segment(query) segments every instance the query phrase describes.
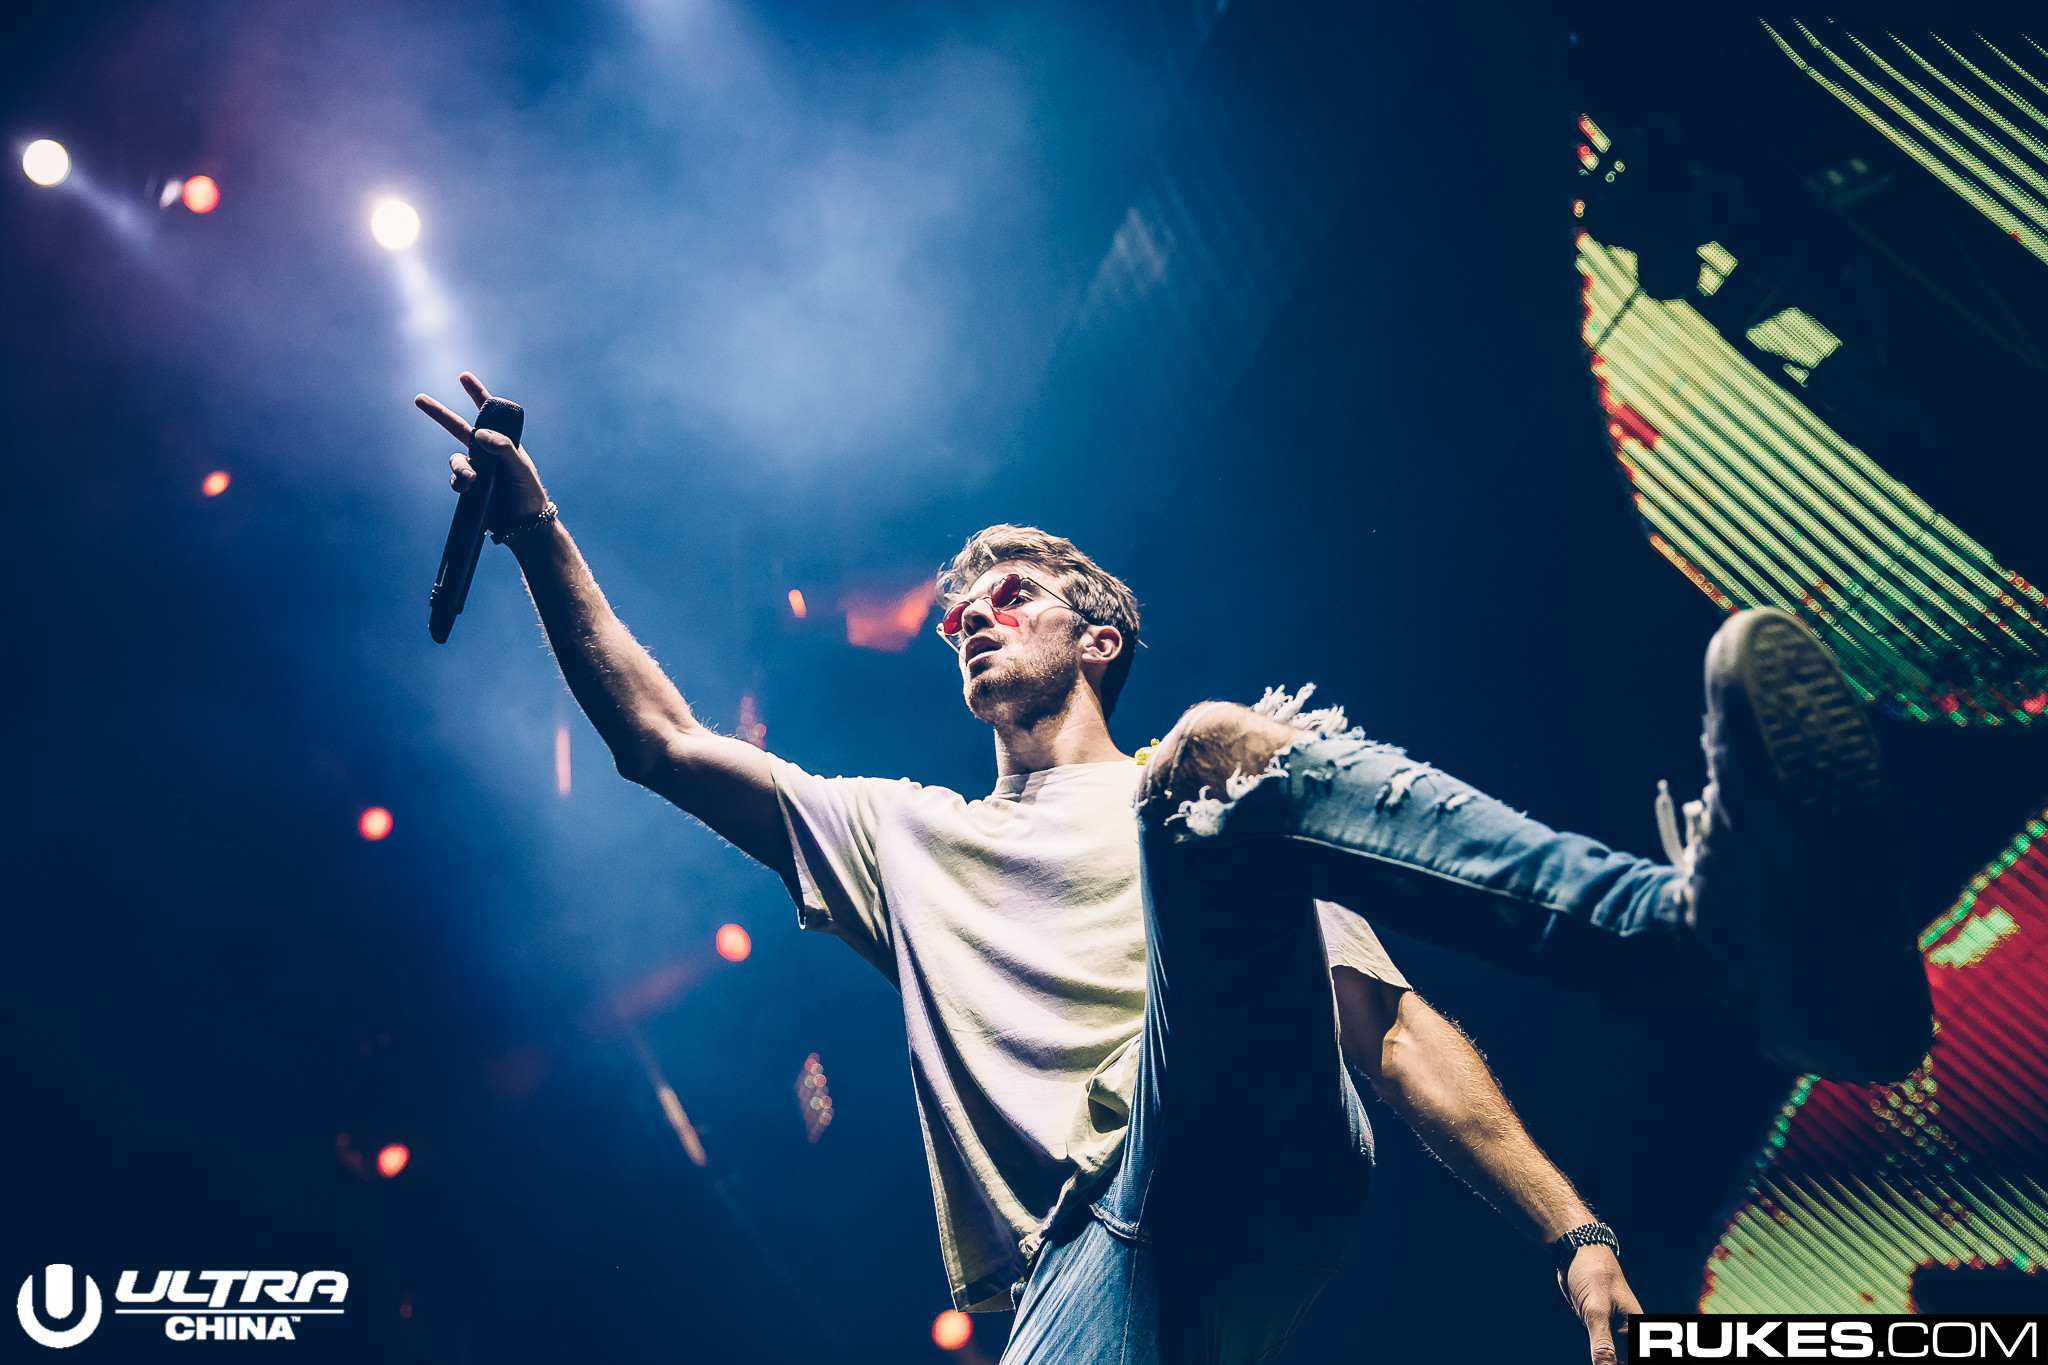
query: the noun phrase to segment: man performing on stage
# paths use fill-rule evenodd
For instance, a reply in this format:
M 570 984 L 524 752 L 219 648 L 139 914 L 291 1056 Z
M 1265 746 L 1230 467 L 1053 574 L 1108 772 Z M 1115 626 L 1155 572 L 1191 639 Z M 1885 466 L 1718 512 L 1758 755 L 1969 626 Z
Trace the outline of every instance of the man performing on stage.
M 1141 764 L 1115 747 L 1106 725 L 1138 644 L 1139 614 L 1130 590 L 1067 541 L 1027 527 L 994 526 L 974 536 L 941 573 L 942 633 L 957 652 L 967 707 L 993 730 L 998 781 L 979 801 L 905 780 L 822 778 L 706 727 L 609 608 L 523 450 L 487 431 L 474 447 L 500 476 L 492 529 L 514 549 L 567 682 L 628 777 L 660 793 L 781 875 L 804 925 L 838 935 L 900 988 L 946 1266 L 957 1307 L 1018 1310 L 1005 1362 L 1248 1365 L 1276 1354 L 1339 1260 L 1368 1189 L 1372 1139 L 1353 1079 L 1362 1075 L 1440 1157 L 1527 1235 L 1556 1247 L 1560 1285 L 1587 1329 L 1594 1361 L 1613 1361 L 1613 1320 L 1637 1308 L 1607 1230 L 1530 1140 L 1472 1045 L 1407 986 L 1366 919 L 1619 1003 L 1717 1011 L 1780 1061 L 1845 1079 L 1896 1079 L 1920 1062 L 1931 1035 L 1928 992 L 1895 872 L 1874 737 L 1834 659 L 1789 615 L 1746 611 L 1723 626 L 1707 653 L 1709 787 L 1685 812 L 1685 838 L 1666 802 L 1667 867 L 1552 830 L 1346 726 L 1342 712 L 1272 691 L 1256 708 L 1209 701 L 1191 709 Z M 470 424 L 425 395 L 417 403 L 465 444 Z M 467 456 L 450 460 L 458 489 L 475 476 Z

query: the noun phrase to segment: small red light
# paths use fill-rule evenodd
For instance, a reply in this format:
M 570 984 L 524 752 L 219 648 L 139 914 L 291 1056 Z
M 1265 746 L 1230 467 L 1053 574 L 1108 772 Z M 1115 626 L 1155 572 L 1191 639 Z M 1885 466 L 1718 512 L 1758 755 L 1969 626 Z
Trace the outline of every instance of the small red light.
M 195 213 L 202 214 L 212 211 L 219 204 L 220 192 L 216 182 L 208 176 L 201 175 L 187 179 L 184 183 L 182 194 L 183 201 L 188 209 Z
M 367 840 L 374 841 L 383 840 L 393 829 L 393 817 L 387 809 L 379 806 L 373 806 L 363 811 L 359 818 L 358 827 L 360 835 Z
M 205 477 L 202 483 L 202 491 L 205 496 L 213 497 L 217 496 L 226 490 L 230 483 L 230 475 L 224 471 L 214 471 Z
M 969 1342 L 973 1333 L 973 1321 L 966 1313 L 949 1309 L 939 1314 L 932 1324 L 932 1340 L 942 1349 L 950 1351 L 958 1350 Z
M 804 619 L 807 615 L 807 604 L 801 591 L 793 588 L 788 593 L 788 601 L 793 614 L 798 619 Z
M 409 1161 L 410 1155 L 409 1149 L 403 1144 L 391 1143 L 380 1149 L 376 1158 L 376 1165 L 380 1174 L 386 1178 L 394 1178 L 405 1169 Z
M 2020 704 L 2022 711 L 2030 715 L 2039 715 L 2043 713 L 2044 709 L 2048 709 L 2048 694 L 2039 694 L 2022 700 Z
M 735 963 L 747 958 L 751 951 L 751 937 L 744 928 L 736 924 L 728 923 L 718 930 L 715 939 L 716 950 L 723 957 Z

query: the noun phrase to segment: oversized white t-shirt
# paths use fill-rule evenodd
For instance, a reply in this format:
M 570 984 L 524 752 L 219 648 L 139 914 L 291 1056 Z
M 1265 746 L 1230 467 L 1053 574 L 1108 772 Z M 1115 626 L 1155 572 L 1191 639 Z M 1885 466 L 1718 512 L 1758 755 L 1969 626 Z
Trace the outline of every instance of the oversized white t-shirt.
M 1004 778 L 980 801 L 904 779 L 820 778 L 777 758 L 773 777 L 796 855 L 802 927 L 836 934 L 890 978 L 902 994 L 917 1103 L 954 1301 L 962 1309 L 1001 1310 L 1062 1201 L 1088 1197 L 1121 1148 L 1134 1086 L 1145 997 L 1145 948 L 1134 798 L 1143 769 L 1129 760 L 1068 766 Z M 1407 985 L 1364 920 L 1333 904 L 1318 902 L 1328 960 L 1398 987 Z

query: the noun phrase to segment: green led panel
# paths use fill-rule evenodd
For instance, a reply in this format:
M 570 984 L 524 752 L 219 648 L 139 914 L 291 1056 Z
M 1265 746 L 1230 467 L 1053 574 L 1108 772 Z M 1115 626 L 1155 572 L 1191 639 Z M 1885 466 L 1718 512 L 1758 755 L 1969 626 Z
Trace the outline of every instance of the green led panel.
M 1997 45 L 1979 34 L 1952 43 L 1928 34 L 1914 46 L 1889 33 L 1866 40 L 1828 23 L 1819 26 L 1825 39 L 1795 20 L 1783 31 L 1764 25 L 1781 50 L 1806 74 L 2038 258 L 2048 262 L 2048 115 L 2048 85 L 2035 70 L 2048 75 L 2048 53 L 2024 37 Z
M 1612 442 L 1653 546 L 1724 611 L 1767 605 L 1794 610 L 1826 639 L 1863 695 L 1908 716 L 1967 724 L 2032 723 L 2048 704 L 2048 611 L 2042 594 L 1892 477 L 1743 355 L 1689 302 L 1652 300 L 1637 289 L 1634 254 L 1580 235 L 1578 260 L 1584 280 L 1584 336 Z
M 1786 1101 L 1705 1267 L 1700 1310 L 1719 1313 L 1916 1312 L 1927 1273 L 1963 1278 L 1968 1295 L 2010 1294 L 2012 1289 L 1971 1288 L 1973 1271 L 2043 1272 L 2048 1253 L 2048 1013 L 2048 821 L 2038 816 L 1921 937 L 1938 1029 L 1929 1057 L 1910 1079 L 1892 1086 L 1860 1086 L 1803 1077 Z

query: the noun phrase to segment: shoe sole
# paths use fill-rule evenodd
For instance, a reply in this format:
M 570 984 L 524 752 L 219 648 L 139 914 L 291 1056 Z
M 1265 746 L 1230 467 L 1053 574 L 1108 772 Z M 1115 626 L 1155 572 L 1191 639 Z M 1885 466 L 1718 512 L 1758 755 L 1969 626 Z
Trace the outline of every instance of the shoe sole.
M 1877 737 L 1837 661 L 1807 630 L 1790 618 L 1771 613 L 1756 623 L 1743 641 L 1736 664 L 1782 794 L 1791 810 L 1800 817 L 1842 816 L 1884 809 L 1886 793 Z

